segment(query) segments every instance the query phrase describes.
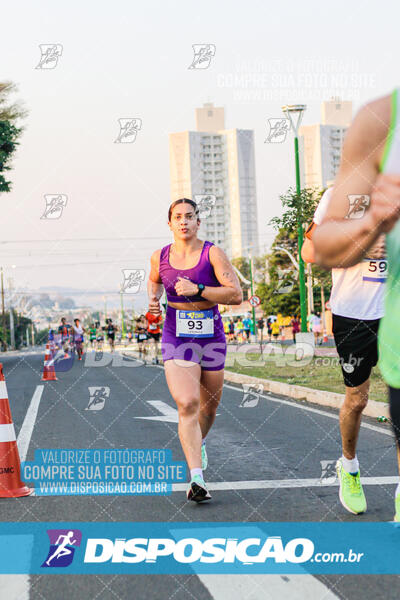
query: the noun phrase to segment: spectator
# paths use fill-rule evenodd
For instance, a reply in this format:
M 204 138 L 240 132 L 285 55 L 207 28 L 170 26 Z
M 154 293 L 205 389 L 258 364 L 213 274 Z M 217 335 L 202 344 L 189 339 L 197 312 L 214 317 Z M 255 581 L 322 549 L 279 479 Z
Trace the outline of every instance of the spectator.
M 291 323 L 292 329 L 293 341 L 295 344 L 296 340 L 296 333 L 299 333 L 300 331 L 300 323 L 299 318 L 297 315 L 292 319 Z

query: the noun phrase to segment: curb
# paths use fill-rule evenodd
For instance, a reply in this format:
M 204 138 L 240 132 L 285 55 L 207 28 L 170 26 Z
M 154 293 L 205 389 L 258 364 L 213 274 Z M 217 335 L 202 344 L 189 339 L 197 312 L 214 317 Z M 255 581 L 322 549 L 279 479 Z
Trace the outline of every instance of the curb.
M 284 395 L 297 400 L 305 400 L 311 403 L 338 409 L 340 408 L 344 400 L 344 394 L 326 391 L 318 390 L 310 388 L 246 375 L 242 374 L 225 371 L 224 380 L 234 383 L 254 383 L 263 385 L 264 390 L 276 394 Z M 389 405 L 386 403 L 369 400 L 367 405 L 363 411 L 363 415 L 375 418 L 382 416 L 389 418 Z

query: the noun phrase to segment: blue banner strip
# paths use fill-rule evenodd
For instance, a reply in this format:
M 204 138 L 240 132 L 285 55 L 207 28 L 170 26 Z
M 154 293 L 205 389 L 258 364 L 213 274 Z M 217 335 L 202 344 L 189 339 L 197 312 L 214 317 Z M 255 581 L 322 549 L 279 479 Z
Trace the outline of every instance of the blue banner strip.
M 6 574 L 30 573 L 35 574 L 191 574 L 195 573 L 224 574 L 400 574 L 399 550 L 400 546 L 400 527 L 394 523 L 283 523 L 255 522 L 251 523 L 93 522 L 44 522 L 9 522 L 0 525 L 0 572 Z

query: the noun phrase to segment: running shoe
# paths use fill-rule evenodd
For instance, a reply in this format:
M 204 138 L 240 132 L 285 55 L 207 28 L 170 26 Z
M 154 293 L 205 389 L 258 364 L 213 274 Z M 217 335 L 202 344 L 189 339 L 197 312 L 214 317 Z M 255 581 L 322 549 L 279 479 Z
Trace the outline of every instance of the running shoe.
M 342 504 L 348 511 L 354 514 L 359 514 L 365 512 L 367 508 L 366 500 L 360 480 L 360 471 L 355 475 L 350 474 L 344 469 L 341 458 L 339 458 L 336 464 L 336 469 L 340 487 L 339 488 L 339 497 Z
M 208 458 L 207 456 L 206 445 L 204 441 L 201 446 L 201 451 L 202 469 L 203 471 L 207 469 L 208 463 Z
M 211 499 L 211 496 L 206 487 L 206 485 L 203 479 L 200 475 L 195 475 L 192 479 L 189 486 L 187 493 L 187 499 L 197 502 L 200 502 Z
M 394 518 L 394 522 L 399 523 L 400 523 L 400 493 L 396 495 L 395 502 L 395 506 L 396 512 Z

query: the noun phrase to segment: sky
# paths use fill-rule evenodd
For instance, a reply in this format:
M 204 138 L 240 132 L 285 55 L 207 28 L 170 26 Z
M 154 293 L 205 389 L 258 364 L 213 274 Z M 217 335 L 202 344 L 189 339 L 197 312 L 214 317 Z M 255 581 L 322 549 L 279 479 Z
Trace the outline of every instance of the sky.
M 369 100 L 390 92 L 398 83 L 392 69 L 397 57 L 399 8 L 396 2 L 365 3 L 358 0 L 328 4 L 313 0 L 280 2 L 224 0 L 195 2 L 191 0 L 133 2 L 128 0 L 104 1 L 33 2 L 3 3 L 0 81 L 12 81 L 19 87 L 15 99 L 23 102 L 28 114 L 10 175 L 13 192 L 0 195 L 2 232 L 0 240 L 1 263 L 7 279 L 12 276 L 15 288 L 51 290 L 55 285 L 81 290 L 80 301 L 90 304 L 96 291 L 117 302 L 123 269 L 145 269 L 147 278 L 151 252 L 171 242 L 166 213 L 170 202 L 168 133 L 195 128 L 194 110 L 208 101 L 225 108 L 226 127 L 252 129 L 255 133 L 256 179 L 260 245 L 267 249 L 275 234 L 267 222 L 281 211 L 279 196 L 295 183 L 293 139 L 290 135 L 283 144 L 267 144 L 268 119 L 282 116 L 281 106 L 286 103 L 306 103 L 303 124 L 312 124 L 320 120 L 320 103 L 334 95 L 353 102 L 354 111 Z M 193 44 L 215 44 L 216 51 L 207 69 L 189 69 L 193 56 Z M 120 118 L 140 118 L 141 126 L 133 143 L 116 143 Z M 54 69 L 39 68 L 42 44 L 58 44 L 63 48 Z M 44 218 L 45 196 L 60 195 L 65 204 L 58 219 Z M 143 290 L 131 301 L 143 303 Z

